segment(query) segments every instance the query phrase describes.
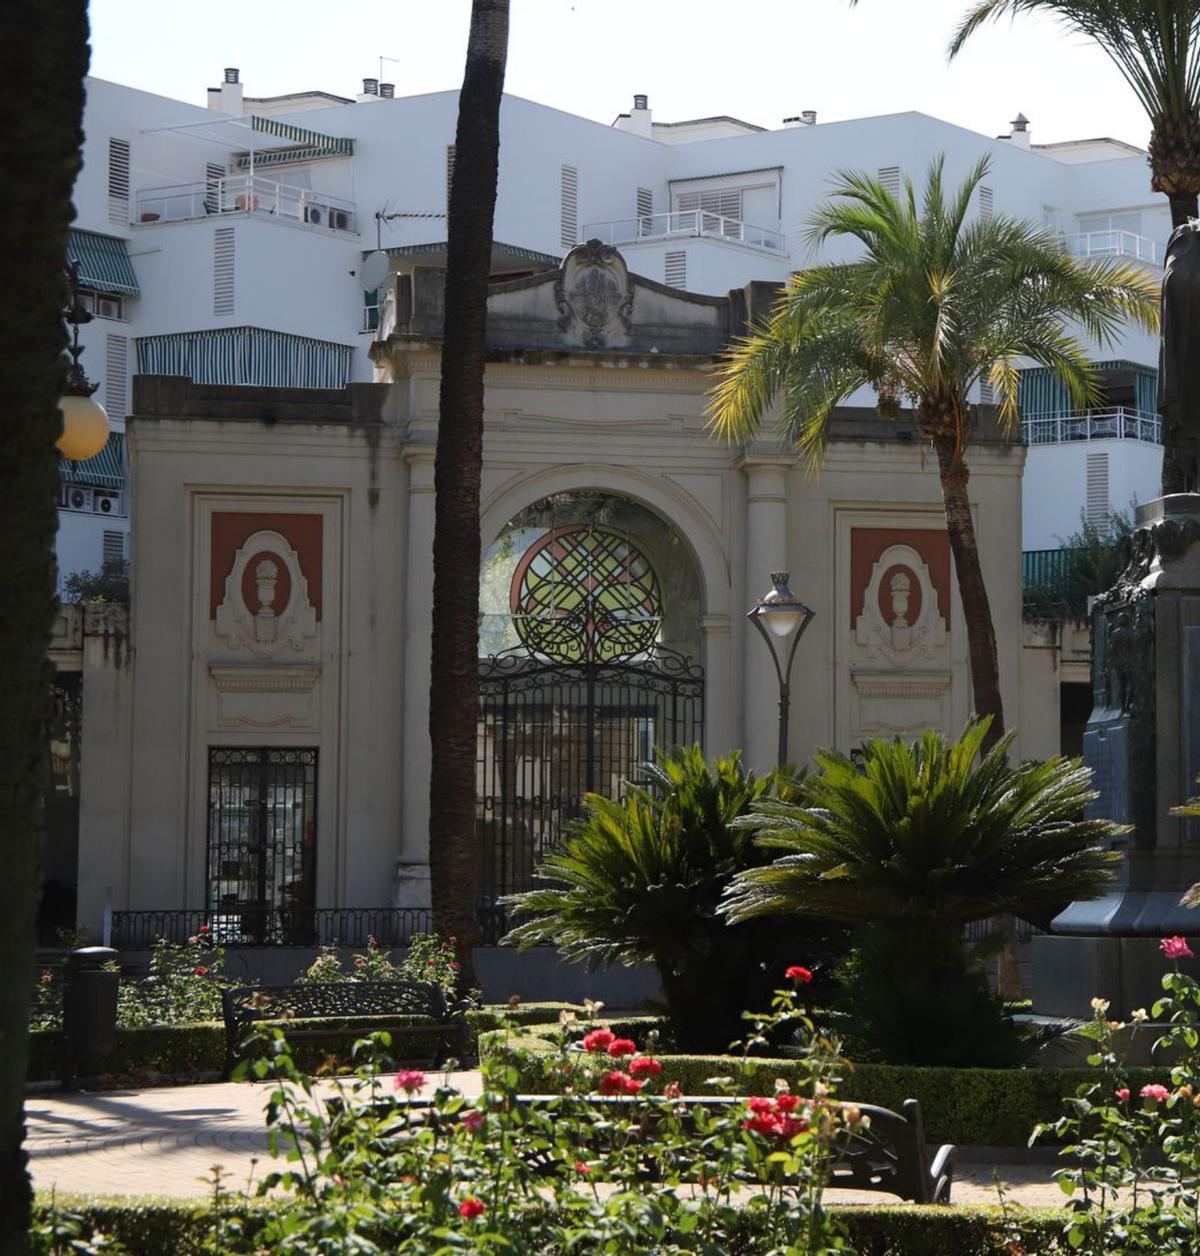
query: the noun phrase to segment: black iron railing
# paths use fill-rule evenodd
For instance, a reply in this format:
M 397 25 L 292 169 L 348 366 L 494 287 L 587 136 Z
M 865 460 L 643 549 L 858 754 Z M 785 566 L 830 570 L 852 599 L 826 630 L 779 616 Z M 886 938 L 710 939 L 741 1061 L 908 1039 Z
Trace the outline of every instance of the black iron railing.
M 993 917 L 971 922 L 966 925 L 963 932 L 964 939 L 969 942 L 979 942 L 987 939 L 1000 932 L 1001 918 Z M 1013 931 L 1018 942 L 1028 942 L 1033 936 L 1042 934 L 1046 931 L 1028 921 L 1015 917 Z
M 241 909 L 200 909 L 120 910 L 111 912 L 108 943 L 120 950 L 148 950 L 158 938 L 182 943 L 205 928 L 216 944 L 229 948 L 262 946 L 275 947 L 312 947 L 330 944 L 363 947 L 373 937 L 382 948 L 406 946 L 413 935 L 432 932 L 432 912 L 422 908 L 344 908 L 301 911 L 289 908 L 264 910 L 253 906 Z M 483 944 L 494 946 L 508 929 L 507 915 L 503 908 L 490 903 L 481 905 L 478 914 Z

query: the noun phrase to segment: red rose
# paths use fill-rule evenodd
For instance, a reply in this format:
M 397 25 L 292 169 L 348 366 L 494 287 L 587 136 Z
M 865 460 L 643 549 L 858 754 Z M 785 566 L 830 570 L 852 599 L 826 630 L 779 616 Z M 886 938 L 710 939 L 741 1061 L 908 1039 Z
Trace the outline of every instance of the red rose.
M 460 1120 L 461 1125 L 469 1131 L 473 1132 L 482 1127 L 485 1122 L 485 1114 L 475 1109 L 468 1109 L 461 1115 Z
M 208 975 L 208 968 L 203 966 L 199 966 L 194 969 L 194 975 L 200 976 L 202 977 Z
M 661 1075 L 662 1067 L 660 1062 L 652 1058 L 646 1057 L 634 1057 L 629 1064 L 629 1073 L 635 1077 L 648 1077 Z
M 467 1197 L 459 1205 L 459 1215 L 466 1219 L 473 1219 L 482 1215 L 486 1209 L 484 1203 L 479 1199 L 472 1197 Z
M 632 1056 L 636 1053 L 637 1047 L 634 1041 L 624 1038 L 615 1038 L 609 1043 L 608 1050 L 608 1055 L 619 1058 L 628 1055 Z
M 742 1126 L 743 1130 L 750 1130 L 766 1137 L 775 1137 L 779 1131 L 779 1123 L 777 1117 L 765 1113 L 753 1116 L 743 1121 Z
M 207 924 L 202 924 L 198 929 L 198 934 L 203 935 L 211 933 L 211 927 Z
M 800 1103 L 800 1096 L 785 1092 L 777 1095 L 774 1102 L 777 1109 L 782 1113 L 789 1114 L 793 1112 Z
M 590 1031 L 582 1040 L 583 1048 L 590 1052 L 605 1052 L 615 1040 L 615 1035 L 609 1029 L 601 1028 Z
M 51 984 L 53 981 L 53 973 L 49 970 L 45 970 L 42 974 L 40 980 L 43 985 Z
M 682 1091 L 680 1085 L 677 1081 L 671 1081 L 664 1087 L 663 1094 L 666 1099 L 678 1099 L 682 1097 Z
M 751 1097 L 748 1102 L 749 1109 L 752 1113 L 759 1114 L 770 1114 L 774 1109 L 774 1104 L 773 1100 L 763 1097 Z
M 780 1138 L 789 1141 L 798 1135 L 807 1131 L 809 1127 L 806 1120 L 786 1116 L 779 1119 L 777 1132 Z
M 602 1076 L 599 1083 L 600 1093 L 606 1095 L 617 1095 L 628 1093 L 626 1087 L 628 1082 L 633 1080 L 625 1073 L 619 1070 L 612 1070 Z
M 798 965 L 794 965 L 787 968 L 785 972 L 785 978 L 799 984 L 809 984 L 813 979 L 813 974 L 808 968 Z
M 452 960 L 449 962 L 449 966 L 452 971 L 458 971 L 460 968 L 460 963 L 456 960 Z
M 591 1173 L 591 1167 L 584 1162 L 580 1161 L 574 1164 L 574 1170 L 581 1175 L 587 1175 Z

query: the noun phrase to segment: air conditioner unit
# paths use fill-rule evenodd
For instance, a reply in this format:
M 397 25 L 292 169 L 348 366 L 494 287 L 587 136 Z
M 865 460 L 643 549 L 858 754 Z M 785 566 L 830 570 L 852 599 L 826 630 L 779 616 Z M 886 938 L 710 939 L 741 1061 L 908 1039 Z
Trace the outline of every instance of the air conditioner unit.
M 113 492 L 97 490 L 93 494 L 93 510 L 97 513 L 116 516 L 122 514 L 122 494 L 118 492 Z
M 330 226 L 339 230 L 349 230 L 349 215 L 347 211 L 339 210 L 330 210 Z
M 74 486 L 66 486 L 63 491 L 63 506 L 68 509 L 78 511 L 92 511 L 93 489 Z
M 311 224 L 320 225 L 322 221 L 322 212 L 319 208 L 312 206 L 306 206 L 304 210 L 304 220 Z
M 119 297 L 101 294 L 97 294 L 95 301 L 95 313 L 99 318 L 118 320 L 122 319 L 122 305 Z

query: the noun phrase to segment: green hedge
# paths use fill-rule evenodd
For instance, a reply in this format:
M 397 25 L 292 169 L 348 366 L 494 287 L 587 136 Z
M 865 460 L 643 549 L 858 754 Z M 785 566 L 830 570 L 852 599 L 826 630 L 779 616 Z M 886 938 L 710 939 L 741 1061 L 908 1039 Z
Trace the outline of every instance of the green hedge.
M 175 1076 L 190 1077 L 222 1072 L 225 1060 L 225 1032 L 223 1022 L 201 1022 L 118 1031 L 116 1048 L 110 1055 L 85 1058 L 79 1075 L 89 1077 L 147 1069 Z M 297 1038 L 291 1043 L 297 1066 L 307 1071 L 329 1067 L 349 1068 L 354 1041 L 376 1030 L 387 1030 L 393 1037 L 392 1055 L 399 1064 L 426 1061 L 437 1056 L 448 1032 L 447 1027 L 427 1017 L 411 1015 L 304 1018 L 260 1023 L 261 1030 L 280 1029 L 287 1035 L 313 1029 L 339 1030 L 337 1036 L 307 1041 Z M 64 1044 L 61 1031 L 34 1030 L 30 1034 L 29 1081 L 55 1080 L 62 1077 Z
M 975 1206 L 852 1205 L 832 1208 L 847 1230 L 851 1245 L 859 1256 L 993 1256 L 999 1249 L 1001 1220 L 998 1208 Z M 175 1200 L 57 1195 L 56 1206 L 81 1218 L 86 1224 L 120 1241 L 132 1256 L 200 1256 L 214 1231 L 208 1203 Z M 1060 1238 L 1065 1214 L 1055 1210 L 1039 1209 L 1021 1212 L 1021 1227 L 1026 1251 L 1032 1256 L 1045 1256 L 1070 1250 Z M 762 1221 L 747 1209 L 728 1247 L 729 1256 L 756 1256 Z M 255 1233 L 264 1205 L 241 1202 L 226 1212 L 241 1219 L 249 1235 Z M 49 1206 L 49 1195 L 38 1196 L 37 1211 L 44 1216 Z
M 1096 1072 L 1086 1069 L 960 1069 L 861 1064 L 851 1066 L 838 1091 L 848 1099 L 898 1110 L 906 1098 L 920 1100 L 928 1142 L 1019 1147 L 1025 1146 L 1035 1125 L 1062 1116 L 1062 1103 L 1082 1083 L 1096 1080 Z M 728 1056 L 657 1055 L 663 1066 L 662 1083 L 677 1082 L 686 1095 L 713 1094 L 708 1078 L 733 1075 L 740 1061 Z M 500 1030 L 481 1036 L 480 1047 L 483 1055 L 526 1047 L 530 1054 L 514 1052 L 514 1060 L 521 1074 L 520 1086 L 533 1090 L 547 1088 L 547 1077 L 536 1056 L 553 1054 L 557 1049 L 545 1039 L 509 1036 Z M 800 1063 L 793 1059 L 751 1059 L 752 1075 L 746 1088 L 753 1093 L 771 1094 L 777 1078 L 796 1085 L 803 1076 Z M 1129 1084 L 1135 1091 L 1148 1082 L 1168 1082 L 1165 1069 L 1130 1069 Z

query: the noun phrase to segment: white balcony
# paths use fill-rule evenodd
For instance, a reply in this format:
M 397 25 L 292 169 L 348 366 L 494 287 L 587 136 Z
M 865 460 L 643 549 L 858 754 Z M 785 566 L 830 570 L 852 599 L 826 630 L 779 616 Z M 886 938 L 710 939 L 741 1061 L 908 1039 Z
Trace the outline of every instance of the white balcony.
M 1111 407 L 1073 413 L 1028 415 L 1022 417 L 1022 437 L 1028 445 L 1052 444 L 1084 440 L 1127 439 L 1161 444 L 1161 419 L 1158 415 L 1123 407 Z
M 1154 265 L 1160 265 L 1159 246 L 1155 240 L 1125 230 L 1111 229 L 1064 236 L 1066 249 L 1074 256 L 1086 259 L 1099 258 L 1119 258 L 1135 260 Z
M 224 215 L 245 214 L 301 224 L 318 229 L 356 233 L 356 216 L 353 202 L 263 177 L 246 174 L 229 176 L 209 182 L 177 185 L 141 190 L 137 196 L 135 222 L 142 224 L 181 221 Z
M 785 251 L 785 238 L 782 233 L 702 210 L 693 210 L 643 215 L 615 221 L 585 224 L 582 239 L 598 239 L 604 243 L 617 246 L 693 237 L 712 238 L 782 255 Z

